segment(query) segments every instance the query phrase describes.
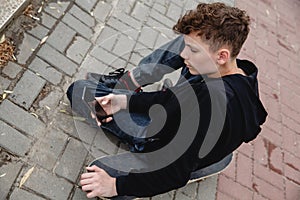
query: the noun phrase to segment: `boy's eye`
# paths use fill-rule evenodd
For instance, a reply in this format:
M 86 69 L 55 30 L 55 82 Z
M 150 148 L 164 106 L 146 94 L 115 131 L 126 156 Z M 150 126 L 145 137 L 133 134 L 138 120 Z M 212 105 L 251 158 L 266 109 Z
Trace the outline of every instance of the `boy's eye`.
M 198 52 L 198 50 L 191 48 L 191 52 L 196 53 Z

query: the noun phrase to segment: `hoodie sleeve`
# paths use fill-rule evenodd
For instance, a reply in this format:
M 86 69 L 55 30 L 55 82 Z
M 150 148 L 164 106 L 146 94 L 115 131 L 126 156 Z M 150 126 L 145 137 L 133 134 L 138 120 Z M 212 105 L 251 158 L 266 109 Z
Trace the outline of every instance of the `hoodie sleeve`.
M 160 169 L 145 173 L 129 173 L 128 175 L 122 176 L 117 178 L 116 183 L 118 195 L 122 196 L 126 195 L 140 197 L 147 197 L 167 192 L 168 191 L 179 188 L 185 185 L 189 179 L 190 175 L 198 161 L 198 155 L 201 144 L 209 123 L 209 117 L 202 117 L 200 123 L 199 115 L 204 114 L 209 115 L 210 111 L 210 101 L 207 93 L 197 93 L 202 99 L 195 98 L 200 101 L 198 103 L 194 104 L 190 95 L 185 89 L 183 97 L 178 93 L 179 98 L 182 98 L 182 105 L 184 105 L 184 109 L 181 109 L 176 98 L 172 98 L 165 104 L 165 108 L 168 117 L 164 127 L 159 134 L 160 134 L 161 138 L 166 138 L 168 143 L 170 138 L 172 141 L 174 135 L 182 134 L 182 138 L 176 147 L 172 149 L 171 154 L 164 155 L 160 155 L 160 159 L 167 159 L 172 153 L 176 155 L 177 150 L 182 148 L 184 149 L 175 161 L 168 165 Z M 181 129 L 176 126 L 178 123 L 185 124 L 186 128 Z M 198 132 L 198 127 L 201 126 L 201 132 Z M 158 118 L 162 113 L 156 113 Z M 156 162 L 160 162 L 159 158 Z M 186 141 L 192 141 L 189 143 Z
M 127 99 L 128 99 L 127 103 L 128 103 L 127 107 L 128 107 L 130 112 L 143 113 L 148 112 L 151 107 L 156 104 L 164 105 L 172 98 L 173 94 L 171 90 L 169 89 L 163 91 L 149 92 L 144 92 L 136 93 L 132 95 L 127 95 Z

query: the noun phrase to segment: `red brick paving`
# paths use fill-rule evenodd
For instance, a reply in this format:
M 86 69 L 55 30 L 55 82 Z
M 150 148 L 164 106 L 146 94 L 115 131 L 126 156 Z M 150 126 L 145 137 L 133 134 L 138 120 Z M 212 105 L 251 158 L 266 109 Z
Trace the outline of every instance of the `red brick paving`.
M 243 48 L 239 57 L 249 59 L 256 63 L 259 69 L 260 95 L 263 102 L 269 114 L 267 121 L 263 126 L 261 134 L 253 141 L 248 144 L 244 144 L 235 152 L 235 156 L 230 166 L 219 176 L 217 200 L 236 199 L 263 200 L 296 200 L 300 199 L 300 57 L 300 0 L 277 0 L 279 1 L 265 0 L 250 1 L 246 0 L 236 0 L 236 6 L 246 10 L 251 17 L 252 22 L 250 35 Z

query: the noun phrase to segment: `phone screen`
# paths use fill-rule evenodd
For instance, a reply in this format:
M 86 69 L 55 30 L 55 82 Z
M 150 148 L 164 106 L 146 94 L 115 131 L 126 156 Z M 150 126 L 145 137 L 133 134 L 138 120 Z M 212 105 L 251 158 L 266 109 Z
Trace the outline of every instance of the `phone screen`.
M 86 88 L 85 86 L 83 90 L 82 99 L 83 101 L 92 113 L 96 116 L 99 121 L 101 121 L 106 118 L 108 117 L 107 114 L 102 107 L 95 99 L 93 100 L 92 101 L 91 94 L 88 93 Z

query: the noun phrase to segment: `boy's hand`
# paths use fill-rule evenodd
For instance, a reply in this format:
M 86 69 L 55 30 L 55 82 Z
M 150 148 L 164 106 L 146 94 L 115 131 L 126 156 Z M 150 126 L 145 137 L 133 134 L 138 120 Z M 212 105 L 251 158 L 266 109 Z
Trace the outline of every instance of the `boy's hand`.
M 81 177 L 80 183 L 83 191 L 87 192 L 87 196 L 88 198 L 101 197 L 110 197 L 117 196 L 116 183 L 116 178 L 114 178 L 110 176 L 102 169 L 94 165 L 94 166 L 85 168 L 90 172 L 82 174 Z
M 109 94 L 109 95 L 101 97 L 97 97 L 95 98 L 102 107 L 107 114 L 107 115 L 111 115 L 116 113 L 122 109 L 126 109 L 127 105 L 127 99 L 126 95 L 121 95 Z

